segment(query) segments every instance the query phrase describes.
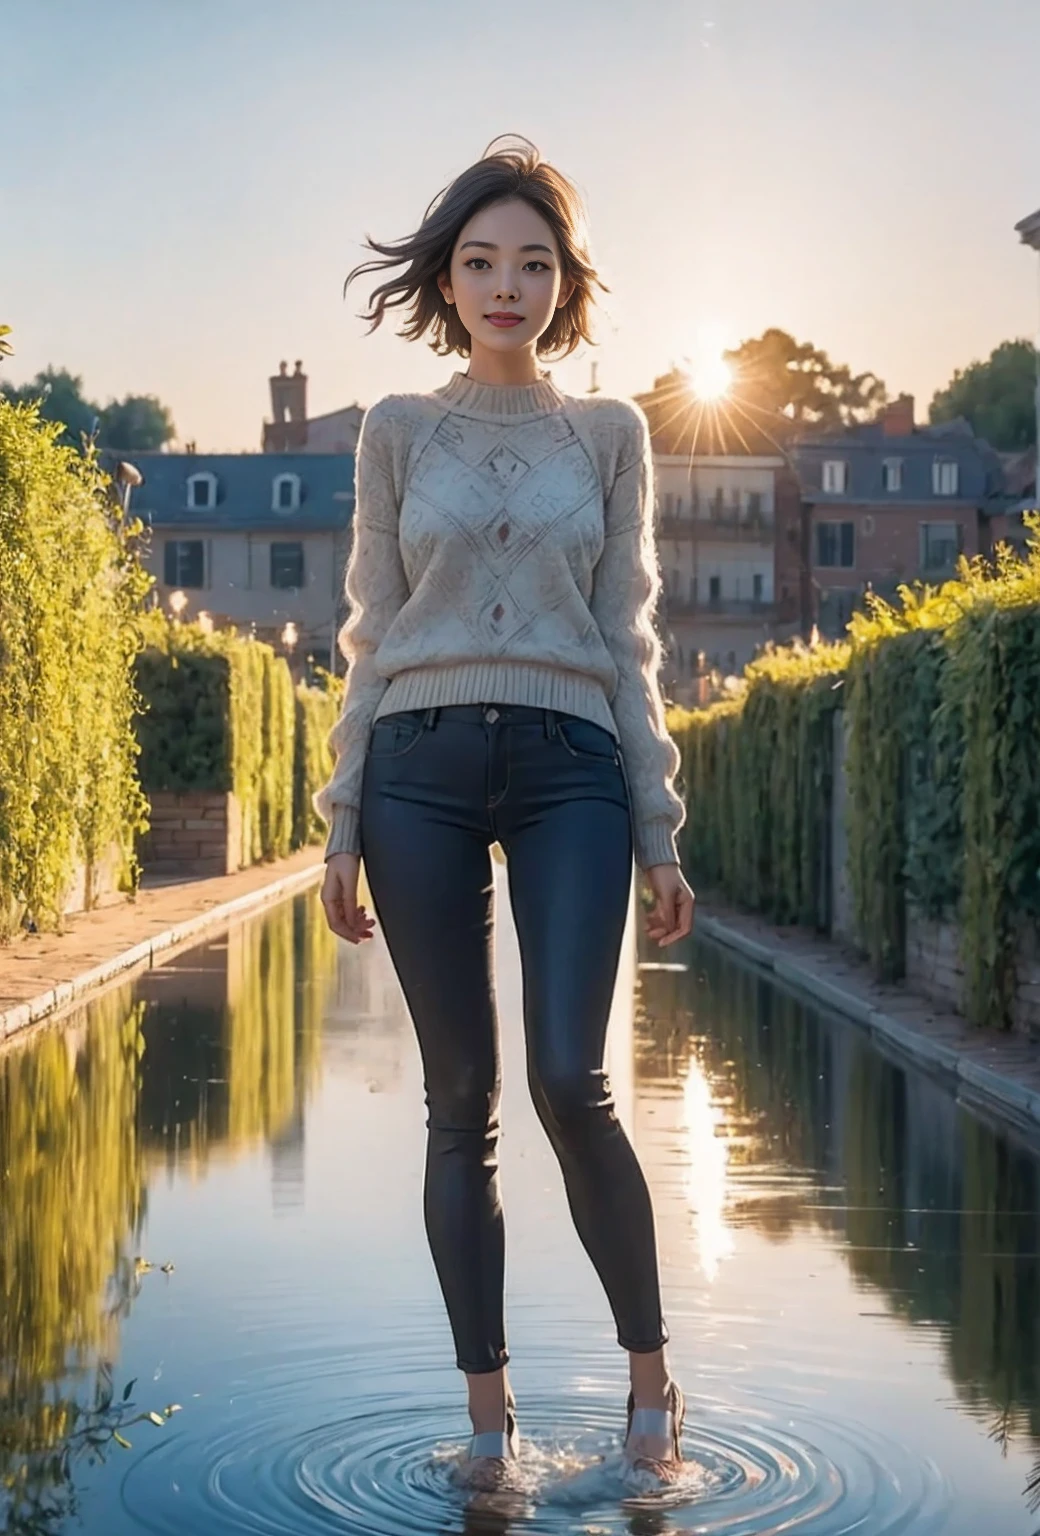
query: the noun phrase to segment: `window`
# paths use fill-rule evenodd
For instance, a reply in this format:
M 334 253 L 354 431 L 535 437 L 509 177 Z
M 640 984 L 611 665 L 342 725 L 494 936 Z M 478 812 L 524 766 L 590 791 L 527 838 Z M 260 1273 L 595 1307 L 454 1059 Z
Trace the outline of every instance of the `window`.
M 936 459 L 933 463 L 933 494 L 944 496 L 955 496 L 958 492 L 959 483 L 958 464 L 953 460 Z
M 902 460 L 897 458 L 887 459 L 883 462 L 883 488 L 885 492 L 890 493 L 899 492 L 902 488 Z
M 764 588 L 764 579 L 762 573 L 755 573 L 753 576 L 753 598 L 755 602 L 760 602 L 763 600 Z
M 709 601 L 716 602 L 720 600 L 721 594 L 721 579 L 718 575 L 709 577 Z
M 202 588 L 204 584 L 204 541 L 200 540 L 166 540 L 164 544 L 164 583 L 170 588 Z
M 855 562 L 855 547 L 854 524 L 850 522 L 821 522 L 816 525 L 816 562 L 818 566 L 849 568 L 853 567 Z
M 303 546 L 301 542 L 284 543 L 272 542 L 270 549 L 270 584 L 272 588 L 285 589 L 303 588 L 304 584 L 304 567 Z
M 761 520 L 763 499 L 762 492 L 749 492 L 747 508 L 749 521 L 753 523 L 757 523 Z
M 188 477 L 187 484 L 187 505 L 190 510 L 203 510 L 215 508 L 217 504 L 217 483 L 216 476 L 209 472 L 198 472 Z
M 721 518 L 724 508 L 724 492 L 723 487 L 717 486 L 714 492 L 712 506 L 712 517 L 716 519 Z
M 840 460 L 827 460 L 823 462 L 822 487 L 824 492 L 834 494 L 843 494 L 847 491 L 848 475 L 848 465 L 846 461 Z
M 298 475 L 285 473 L 275 477 L 272 483 L 272 510 L 279 511 L 290 511 L 297 510 L 300 505 L 300 481 Z
M 922 523 L 920 527 L 921 541 L 921 567 L 923 571 L 952 570 L 962 550 L 962 529 L 958 523 Z
M 664 501 L 664 515 L 666 519 L 671 519 L 674 514 L 674 494 L 669 492 L 665 494 Z

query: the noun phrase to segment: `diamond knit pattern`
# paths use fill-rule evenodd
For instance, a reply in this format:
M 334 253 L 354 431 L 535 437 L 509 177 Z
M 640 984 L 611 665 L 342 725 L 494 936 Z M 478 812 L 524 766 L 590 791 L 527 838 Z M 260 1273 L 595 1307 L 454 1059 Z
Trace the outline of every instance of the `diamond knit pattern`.
M 645 417 L 627 402 L 566 397 L 545 378 L 534 385 L 494 389 L 458 375 L 431 395 L 389 396 L 367 412 L 359 443 L 353 541 L 345 578 L 350 615 L 338 639 L 349 664 L 342 713 L 329 739 L 337 767 L 312 802 L 330 827 L 326 853 L 357 852 L 362 771 L 372 720 L 395 710 L 463 702 L 522 703 L 554 708 L 601 723 L 619 739 L 631 792 L 636 863 L 677 862 L 674 837 L 686 814 L 674 784 L 680 757 L 666 730 L 657 677 L 662 653 L 653 618 L 660 585 L 653 531 L 652 461 Z

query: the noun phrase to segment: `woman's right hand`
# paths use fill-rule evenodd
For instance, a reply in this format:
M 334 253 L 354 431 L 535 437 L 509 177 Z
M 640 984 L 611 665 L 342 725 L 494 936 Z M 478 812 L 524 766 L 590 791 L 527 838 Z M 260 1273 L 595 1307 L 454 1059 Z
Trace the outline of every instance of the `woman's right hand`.
M 356 944 L 371 937 L 375 920 L 367 915 L 365 907 L 357 903 L 357 891 L 361 856 L 348 853 L 336 853 L 326 859 L 326 872 L 320 898 L 331 930 L 351 943 Z

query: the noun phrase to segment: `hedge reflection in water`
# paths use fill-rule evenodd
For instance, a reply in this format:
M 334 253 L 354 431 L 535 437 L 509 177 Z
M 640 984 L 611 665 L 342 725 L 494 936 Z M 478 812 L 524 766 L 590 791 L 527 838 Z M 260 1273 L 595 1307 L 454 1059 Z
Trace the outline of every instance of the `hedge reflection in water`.
M 224 940 L 169 962 L 184 971 L 184 1008 L 159 1014 L 149 1002 L 150 974 L 105 994 L 77 1017 L 0 1053 L 0 1528 L 10 1532 L 57 1532 L 76 1507 L 76 1461 L 105 1454 L 125 1414 L 120 1383 L 111 1383 L 110 1364 L 117 1354 L 119 1326 L 147 1275 L 136 1262 L 150 1176 L 163 1164 L 203 1165 L 214 1155 L 237 1157 L 263 1141 L 273 1142 L 296 1121 L 319 1075 L 322 1021 L 335 977 L 336 939 L 299 898 L 231 930 Z M 193 1001 L 193 976 L 206 971 Z M 226 974 L 222 1005 L 221 992 L 214 969 Z
M 989 1425 L 991 1436 L 1006 1448 L 1015 1436 L 1040 1442 L 1040 1182 L 1037 1159 L 1009 1134 L 992 1129 L 927 1078 L 883 1058 L 854 1025 L 827 1020 L 708 943 L 693 948 L 691 973 L 642 972 L 643 1004 L 637 1037 L 637 1079 L 685 1083 L 707 1080 L 725 1126 L 731 1193 L 726 1210 L 712 1215 L 709 1245 L 718 1243 L 719 1219 L 734 1227 L 747 1223 L 778 1244 L 806 1224 L 834 1235 L 853 1276 L 881 1293 L 892 1312 L 912 1323 L 938 1325 L 953 1381 L 964 1406 Z M 1025 1493 L 1032 1511 L 1040 1507 L 1040 1458 Z

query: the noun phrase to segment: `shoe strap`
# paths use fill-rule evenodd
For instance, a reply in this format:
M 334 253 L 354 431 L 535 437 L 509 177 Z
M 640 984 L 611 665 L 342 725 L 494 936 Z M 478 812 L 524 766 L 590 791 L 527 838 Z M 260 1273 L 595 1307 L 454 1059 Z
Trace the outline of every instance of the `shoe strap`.
M 638 1407 L 633 1410 L 628 1433 L 629 1438 L 636 1436 L 644 1436 L 664 1439 L 671 1444 L 674 1437 L 674 1416 L 672 1410 L 666 1410 Z
M 509 1432 L 483 1432 L 472 1436 L 469 1449 L 469 1459 L 484 1457 L 511 1459 L 514 1454 Z

